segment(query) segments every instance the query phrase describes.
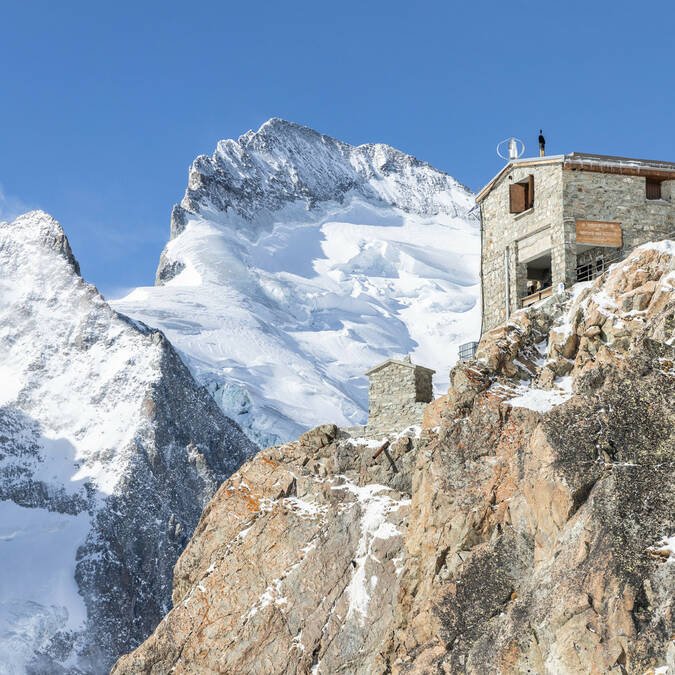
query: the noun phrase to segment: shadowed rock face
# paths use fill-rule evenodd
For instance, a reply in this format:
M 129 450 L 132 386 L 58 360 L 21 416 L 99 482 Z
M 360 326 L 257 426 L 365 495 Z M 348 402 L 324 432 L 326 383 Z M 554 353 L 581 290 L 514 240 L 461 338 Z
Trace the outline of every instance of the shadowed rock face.
M 384 455 L 372 461 L 373 449 L 317 430 L 310 439 L 263 451 L 222 486 L 206 510 L 175 571 L 174 607 L 147 642 L 117 663 L 113 673 L 208 672 L 296 673 L 641 673 L 673 661 L 675 561 L 661 541 L 675 534 L 675 360 L 672 348 L 675 319 L 675 246 L 664 244 L 657 248 L 643 247 L 592 285 L 515 314 L 511 322 L 484 336 L 475 361 L 454 368 L 449 393 L 429 406 L 420 438 L 396 442 L 391 452 L 397 473 Z

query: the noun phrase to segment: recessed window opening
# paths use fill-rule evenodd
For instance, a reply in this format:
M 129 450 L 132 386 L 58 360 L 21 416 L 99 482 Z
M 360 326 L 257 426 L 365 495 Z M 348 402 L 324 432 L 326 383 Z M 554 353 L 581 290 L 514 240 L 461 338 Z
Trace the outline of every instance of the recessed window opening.
M 551 295 L 552 289 L 551 252 L 527 263 L 526 287 L 522 306 L 526 306 Z
M 646 200 L 661 200 L 661 181 L 657 179 L 647 178 L 646 181 Z
M 527 178 L 519 182 L 511 184 L 509 188 L 510 213 L 517 214 L 534 207 L 534 175 L 528 175 Z

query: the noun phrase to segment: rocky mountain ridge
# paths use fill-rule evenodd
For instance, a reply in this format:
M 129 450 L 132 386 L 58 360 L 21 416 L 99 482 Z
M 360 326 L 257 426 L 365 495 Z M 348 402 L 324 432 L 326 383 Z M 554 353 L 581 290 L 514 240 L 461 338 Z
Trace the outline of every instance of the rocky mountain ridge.
M 181 203 L 173 208 L 171 223 L 171 240 L 181 234 L 190 218 L 204 211 L 227 217 L 236 216 L 232 221 L 252 239 L 261 228 L 271 228 L 275 213 L 298 200 L 303 202 L 305 211 L 309 211 L 322 202 L 342 202 L 355 194 L 366 200 L 376 200 L 405 211 L 423 216 L 432 216 L 443 213 L 462 218 L 465 205 L 457 196 L 462 195 L 470 201 L 472 192 L 449 175 L 386 144 L 368 144 L 353 146 L 304 126 L 274 117 L 262 125 L 258 131 L 249 130 L 236 141 L 230 139 L 219 142 L 213 156 L 199 155 L 190 168 L 188 187 Z M 157 284 L 168 281 L 177 272 L 160 264 L 157 271 Z
M 160 257 L 155 287 L 140 288 L 112 304 L 121 311 L 163 331 L 179 351 L 197 379 L 208 387 L 223 410 L 240 424 L 260 448 L 293 438 L 326 418 L 340 425 L 361 424 L 367 412 L 366 369 L 390 355 L 412 353 L 415 360 L 444 373 L 456 357 L 456 345 L 477 336 L 479 329 L 478 286 L 479 230 L 475 217 L 469 215 L 474 195 L 451 176 L 389 146 L 378 144 L 352 146 L 302 126 L 275 118 L 235 140 L 220 141 L 212 157 L 199 156 L 191 166 L 185 196 L 172 212 L 171 237 Z
M 175 568 L 174 607 L 144 644 L 116 664 L 113 674 L 242 672 L 261 673 L 644 673 L 675 666 L 675 480 L 675 349 L 675 243 L 663 242 L 641 247 L 598 279 L 513 315 L 508 323 L 484 336 L 475 360 L 453 368 L 449 393 L 428 406 L 423 427 L 394 439 L 390 456 L 372 457 L 380 440 L 347 438 L 334 426 L 321 427 L 293 442 L 260 452 L 219 488 Z
M 14 673 L 105 673 L 118 656 L 143 641 L 170 606 L 172 569 L 207 503 L 219 485 L 254 451 L 251 443 L 196 382 L 162 333 L 113 311 L 96 290 L 80 277 L 78 265 L 61 226 L 45 212 L 33 211 L 0 226 L 0 570 L 0 671 Z

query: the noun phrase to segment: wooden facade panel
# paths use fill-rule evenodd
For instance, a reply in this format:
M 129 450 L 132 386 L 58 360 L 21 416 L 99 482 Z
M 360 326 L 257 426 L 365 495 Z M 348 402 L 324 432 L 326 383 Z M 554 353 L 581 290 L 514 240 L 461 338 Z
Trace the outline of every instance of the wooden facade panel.
M 564 161 L 563 170 L 570 171 L 582 171 L 598 173 L 617 174 L 621 175 L 650 177 L 660 180 L 670 180 L 675 179 L 675 170 L 660 169 L 630 165 L 624 165 L 612 163 L 604 164 L 596 164 L 578 160 L 574 161 Z
M 526 198 L 526 190 L 525 185 L 518 183 L 509 185 L 510 207 L 510 213 L 519 213 L 525 210 Z
M 617 222 L 589 221 L 588 220 L 576 220 L 576 240 L 577 244 L 585 244 L 595 246 L 622 247 L 622 235 L 621 224 Z

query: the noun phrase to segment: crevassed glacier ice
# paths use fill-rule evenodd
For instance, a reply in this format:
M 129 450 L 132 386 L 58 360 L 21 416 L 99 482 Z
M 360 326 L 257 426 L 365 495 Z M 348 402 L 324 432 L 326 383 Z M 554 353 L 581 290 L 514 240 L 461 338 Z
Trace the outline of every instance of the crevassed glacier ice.
M 367 382 L 363 372 L 385 358 L 412 353 L 414 361 L 436 369 L 436 389 L 444 392 L 459 343 L 479 336 L 478 280 L 480 235 L 477 219 L 467 214 L 474 204 L 472 192 L 445 173 L 383 144 L 352 146 L 295 124 L 272 118 L 256 132 L 250 131 L 237 140 L 221 141 L 212 157 L 200 156 L 192 163 L 186 195 L 172 213 L 171 238 L 161 256 L 155 287 L 142 287 L 112 304 L 124 312 L 164 331 L 201 383 L 205 383 L 223 409 L 261 446 L 296 437 L 302 430 L 324 421 L 345 425 L 364 423 L 367 412 Z

